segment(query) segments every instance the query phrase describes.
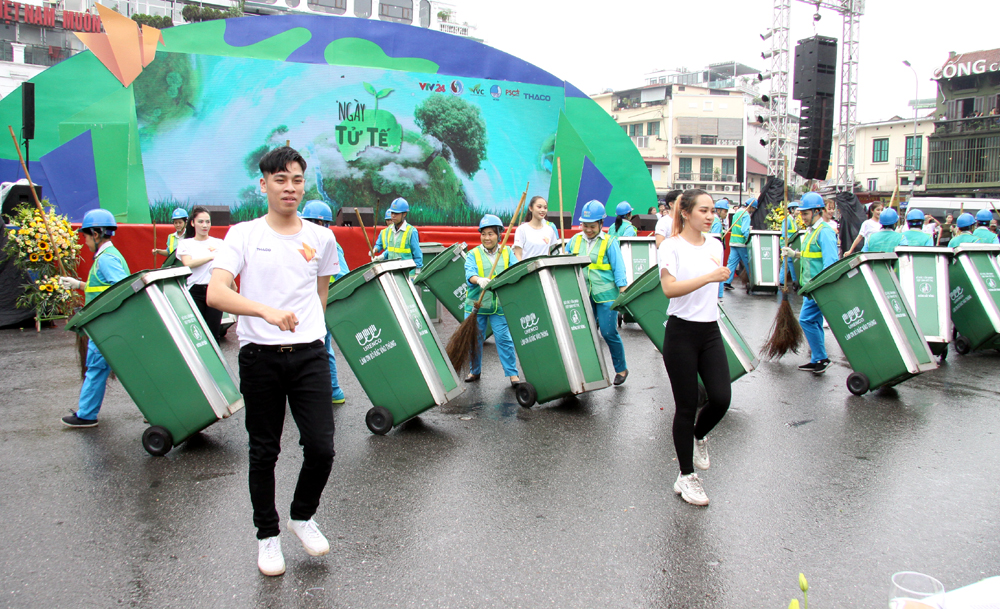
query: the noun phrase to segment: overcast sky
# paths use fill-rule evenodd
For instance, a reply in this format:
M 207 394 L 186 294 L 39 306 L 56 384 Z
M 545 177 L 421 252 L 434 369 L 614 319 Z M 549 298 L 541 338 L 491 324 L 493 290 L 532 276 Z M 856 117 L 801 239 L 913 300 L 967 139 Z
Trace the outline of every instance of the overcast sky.
M 643 84 L 643 75 L 657 69 L 685 67 L 694 71 L 711 63 L 735 60 L 766 72 L 771 61 L 761 59 L 761 53 L 769 48 L 770 41 L 762 42 L 759 35 L 771 26 L 772 4 L 764 1 L 718 0 L 711 2 L 681 2 L 677 0 L 454 0 L 459 18 L 477 26 L 486 43 L 536 65 L 592 94 L 607 88 L 624 89 Z M 906 105 L 915 93 L 915 74 L 901 62 L 908 59 L 919 75 L 919 98 L 933 98 L 937 87 L 930 79 L 933 70 L 945 62 L 949 51 L 966 52 L 1000 47 L 996 18 L 1000 11 L 995 0 L 961 0 L 950 2 L 869 0 L 861 20 L 859 71 L 859 119 L 866 123 L 896 116 L 911 117 L 913 110 Z M 792 43 L 817 33 L 842 39 L 842 17 L 831 11 L 822 9 L 820 22 L 813 24 L 814 6 L 793 0 L 791 32 Z

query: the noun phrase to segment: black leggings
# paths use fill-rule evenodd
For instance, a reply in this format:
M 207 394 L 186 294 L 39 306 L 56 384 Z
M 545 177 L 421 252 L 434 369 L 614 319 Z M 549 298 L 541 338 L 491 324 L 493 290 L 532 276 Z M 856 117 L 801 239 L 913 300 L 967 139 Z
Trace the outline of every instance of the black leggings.
M 222 312 L 207 305 L 206 297 L 207 293 L 207 284 L 197 284 L 189 287 L 189 291 L 208 327 L 214 340 L 218 341 L 220 337 L 221 327 Z
M 672 433 L 680 471 L 684 476 L 694 472 L 692 457 L 695 437 L 702 439 L 721 421 L 730 406 L 731 396 L 731 386 L 728 362 L 722 337 L 717 322 L 692 322 L 671 315 L 666 326 L 663 350 L 663 359 L 670 381 L 675 404 Z M 708 404 L 698 413 L 699 393 L 698 385 L 699 375 L 704 382 L 708 397 Z

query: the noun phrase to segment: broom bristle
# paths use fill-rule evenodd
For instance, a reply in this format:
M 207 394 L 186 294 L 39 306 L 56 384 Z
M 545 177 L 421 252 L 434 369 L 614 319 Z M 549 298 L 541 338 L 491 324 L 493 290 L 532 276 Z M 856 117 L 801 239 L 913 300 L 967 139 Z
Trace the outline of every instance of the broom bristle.
M 477 314 L 479 313 L 475 310 L 466 317 L 452 336 L 446 346 L 446 352 L 456 372 L 461 373 L 467 362 L 472 349 L 478 347 L 479 334 Z
M 86 363 L 88 347 L 88 339 L 85 335 L 77 334 L 76 337 L 77 357 L 80 371 L 81 380 L 84 380 L 87 369 Z
M 803 332 L 793 312 L 786 294 L 783 298 L 774 321 L 772 325 L 769 338 L 761 350 L 761 356 L 769 360 L 779 359 L 790 351 L 797 354 L 803 339 Z

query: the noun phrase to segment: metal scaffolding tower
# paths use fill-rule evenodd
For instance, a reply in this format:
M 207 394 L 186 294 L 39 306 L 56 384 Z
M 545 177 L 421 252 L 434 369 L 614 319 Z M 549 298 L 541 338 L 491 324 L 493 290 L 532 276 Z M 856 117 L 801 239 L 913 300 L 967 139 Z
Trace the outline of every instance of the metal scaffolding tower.
M 790 60 L 790 28 L 791 0 L 774 0 L 772 27 L 768 32 L 771 42 L 770 57 L 771 61 L 770 74 L 771 87 L 768 105 L 767 127 L 768 135 L 767 147 L 768 151 L 768 175 L 784 177 L 786 164 L 785 160 L 790 151 L 788 145 L 788 107 Z

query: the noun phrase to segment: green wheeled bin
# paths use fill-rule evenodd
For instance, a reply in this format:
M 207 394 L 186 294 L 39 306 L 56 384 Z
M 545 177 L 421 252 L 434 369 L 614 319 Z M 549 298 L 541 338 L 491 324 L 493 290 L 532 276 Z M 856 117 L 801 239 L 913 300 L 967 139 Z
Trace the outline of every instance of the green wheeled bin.
M 413 280 L 414 284 L 420 288 L 430 291 L 436 299 L 460 324 L 465 318 L 464 306 L 466 301 L 468 285 L 465 278 L 466 243 L 458 242 L 446 248 L 429 262 L 425 264 L 422 270 Z M 492 329 L 488 327 L 484 339 L 492 336 Z
M 946 247 L 925 247 L 901 246 L 894 249 L 898 259 L 898 275 L 902 291 L 933 354 L 944 360 L 947 355 L 952 329 L 950 294 L 949 267 L 953 251 Z
M 654 237 L 619 237 L 620 248 L 625 265 L 625 269 L 627 285 L 631 285 L 634 281 L 650 268 L 657 266 L 656 250 Z M 618 323 L 619 328 L 624 323 L 634 323 L 635 319 L 626 312 L 619 312 Z
M 895 385 L 923 372 L 937 368 L 937 364 L 922 333 L 912 309 L 906 299 L 892 266 L 897 257 L 895 253 L 861 253 L 841 260 L 825 269 L 800 289 L 800 293 L 815 300 L 853 370 L 846 382 L 851 393 L 860 396 L 870 390 Z
M 432 321 L 436 322 L 440 321 L 440 303 L 431 290 L 424 284 L 419 284 L 418 290 L 420 291 L 422 302 Z M 426 268 L 427 264 L 446 249 L 442 244 L 433 242 L 419 243 L 419 245 L 424 256 L 424 268 Z M 422 270 L 416 274 L 418 278 Z
M 186 287 L 186 281 L 191 269 L 182 267 L 137 272 L 110 287 L 87 305 L 68 322 L 66 329 L 85 334 L 95 344 L 151 426 L 142 434 L 143 447 L 154 456 L 163 456 L 173 447 L 217 421 L 228 417 L 243 407 L 238 380 L 217 345 Z
M 949 271 L 952 320 L 958 335 L 955 339 L 955 349 L 960 354 L 966 354 L 973 350 L 992 348 L 1000 350 L 1000 271 L 996 257 L 1000 250 L 1000 246 L 988 244 L 964 244 L 955 248 Z
M 327 327 L 373 405 L 366 415 L 366 424 L 373 433 L 380 435 L 431 408 L 445 403 L 462 393 L 464 389 L 443 348 L 415 287 L 407 274 L 416 266 L 412 260 L 392 260 L 365 264 L 353 270 L 330 286 L 325 317 Z
M 499 298 L 525 379 L 514 388 L 517 400 L 522 407 L 608 387 L 611 383 L 599 341 L 598 327 L 590 303 L 589 295 L 581 270 L 591 262 L 588 257 L 561 255 L 535 257 L 517 263 L 496 276 L 487 287 Z
M 748 245 L 748 256 L 749 260 L 747 294 L 756 291 L 767 291 L 776 292 L 780 287 L 781 281 L 781 231 L 761 230 L 751 230 Z
M 669 299 L 665 296 L 661 287 L 658 266 L 648 270 L 623 292 L 619 296 L 612 305 L 613 310 L 626 312 L 633 317 L 662 355 Z M 759 362 L 755 353 L 730 319 L 720 302 L 719 307 L 719 326 L 725 345 L 731 381 L 735 381 L 755 369 Z

